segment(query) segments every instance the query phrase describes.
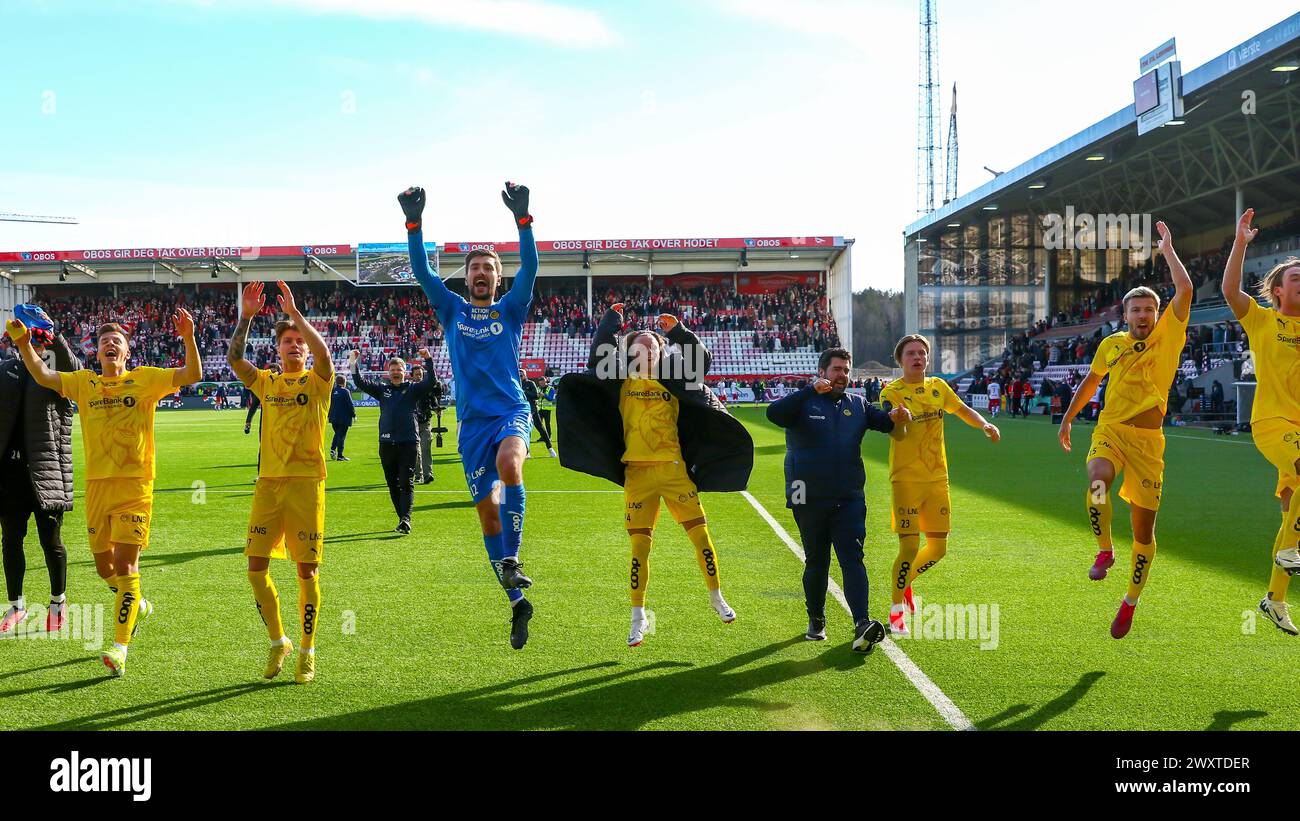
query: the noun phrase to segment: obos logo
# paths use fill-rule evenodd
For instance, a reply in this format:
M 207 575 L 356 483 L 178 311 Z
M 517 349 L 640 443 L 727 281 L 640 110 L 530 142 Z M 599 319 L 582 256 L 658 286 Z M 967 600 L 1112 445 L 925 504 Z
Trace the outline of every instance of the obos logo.
M 295 398 L 296 403 L 301 406 L 305 406 L 308 402 L 308 398 L 306 394 L 302 393 L 298 393 Z
M 134 407 L 136 405 L 136 401 L 135 397 L 129 396 L 123 397 L 123 405 L 128 408 Z
M 498 321 L 493 321 L 490 326 L 491 333 L 494 335 L 498 335 L 502 333 L 503 329 L 503 325 Z

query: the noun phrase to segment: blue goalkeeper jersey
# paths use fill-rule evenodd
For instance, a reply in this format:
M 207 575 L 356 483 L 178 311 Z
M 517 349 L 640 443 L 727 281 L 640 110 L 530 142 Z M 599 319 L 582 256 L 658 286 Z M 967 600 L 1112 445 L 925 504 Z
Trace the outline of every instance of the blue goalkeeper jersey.
M 519 377 L 519 356 L 523 325 L 528 316 L 538 265 L 537 251 L 531 227 L 519 230 L 521 266 L 508 293 L 490 306 L 477 307 L 448 289 L 436 272 L 430 269 L 421 230 L 408 234 L 408 249 L 413 273 L 432 305 L 443 328 L 456 385 L 457 419 L 499 417 L 529 409 Z

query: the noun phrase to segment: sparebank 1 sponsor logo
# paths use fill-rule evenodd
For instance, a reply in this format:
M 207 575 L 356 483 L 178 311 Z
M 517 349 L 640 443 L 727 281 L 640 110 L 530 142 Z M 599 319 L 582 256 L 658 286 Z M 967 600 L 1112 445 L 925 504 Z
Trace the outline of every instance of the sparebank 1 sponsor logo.
M 1148 256 L 1154 248 L 1152 240 L 1152 220 L 1150 214 L 1095 214 L 1084 212 L 1076 212 L 1073 206 L 1067 206 L 1064 214 L 1050 213 L 1042 217 L 1043 247 L 1050 250 L 1132 250 Z
M 107 758 L 81 757 L 80 752 L 74 749 L 67 757 L 58 757 L 51 761 L 50 791 L 57 793 L 87 792 L 92 793 L 114 792 L 130 794 L 135 802 L 149 801 L 152 794 L 152 760 L 148 758 Z

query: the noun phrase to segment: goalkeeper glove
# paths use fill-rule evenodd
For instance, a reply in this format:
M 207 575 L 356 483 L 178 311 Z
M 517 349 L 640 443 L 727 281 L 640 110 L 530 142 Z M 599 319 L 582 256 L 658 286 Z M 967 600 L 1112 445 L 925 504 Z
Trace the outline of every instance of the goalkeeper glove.
M 406 228 L 410 234 L 421 229 L 422 223 L 422 214 L 426 200 L 426 195 L 424 189 L 417 187 L 411 187 L 397 196 L 406 218 Z
M 521 229 L 531 227 L 534 218 L 528 213 L 529 199 L 529 190 L 526 186 L 505 182 L 506 189 L 502 191 L 502 199 L 513 214 L 517 228 Z

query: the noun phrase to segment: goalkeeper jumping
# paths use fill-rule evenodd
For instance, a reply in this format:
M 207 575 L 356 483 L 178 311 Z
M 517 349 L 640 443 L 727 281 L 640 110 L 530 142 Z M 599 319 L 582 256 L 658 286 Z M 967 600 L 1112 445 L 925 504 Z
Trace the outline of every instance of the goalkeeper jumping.
M 507 182 L 501 196 L 512 213 L 520 238 L 521 267 L 508 293 L 498 301 L 495 294 L 503 279 L 501 258 L 492 250 L 475 249 L 464 258 L 468 300 L 450 291 L 429 264 L 422 234 L 422 214 L 426 200 L 425 190 L 413 186 L 397 197 L 405 215 L 411 268 L 446 331 L 446 341 L 457 390 L 458 448 L 491 565 L 512 606 L 510 642 L 513 649 L 522 649 L 528 638 L 528 625 L 534 606 L 524 597 L 523 589 L 533 585 L 518 560 L 523 535 L 525 504 L 523 465 L 531 435 L 531 414 L 519 378 L 519 350 L 538 267 L 527 188 Z

